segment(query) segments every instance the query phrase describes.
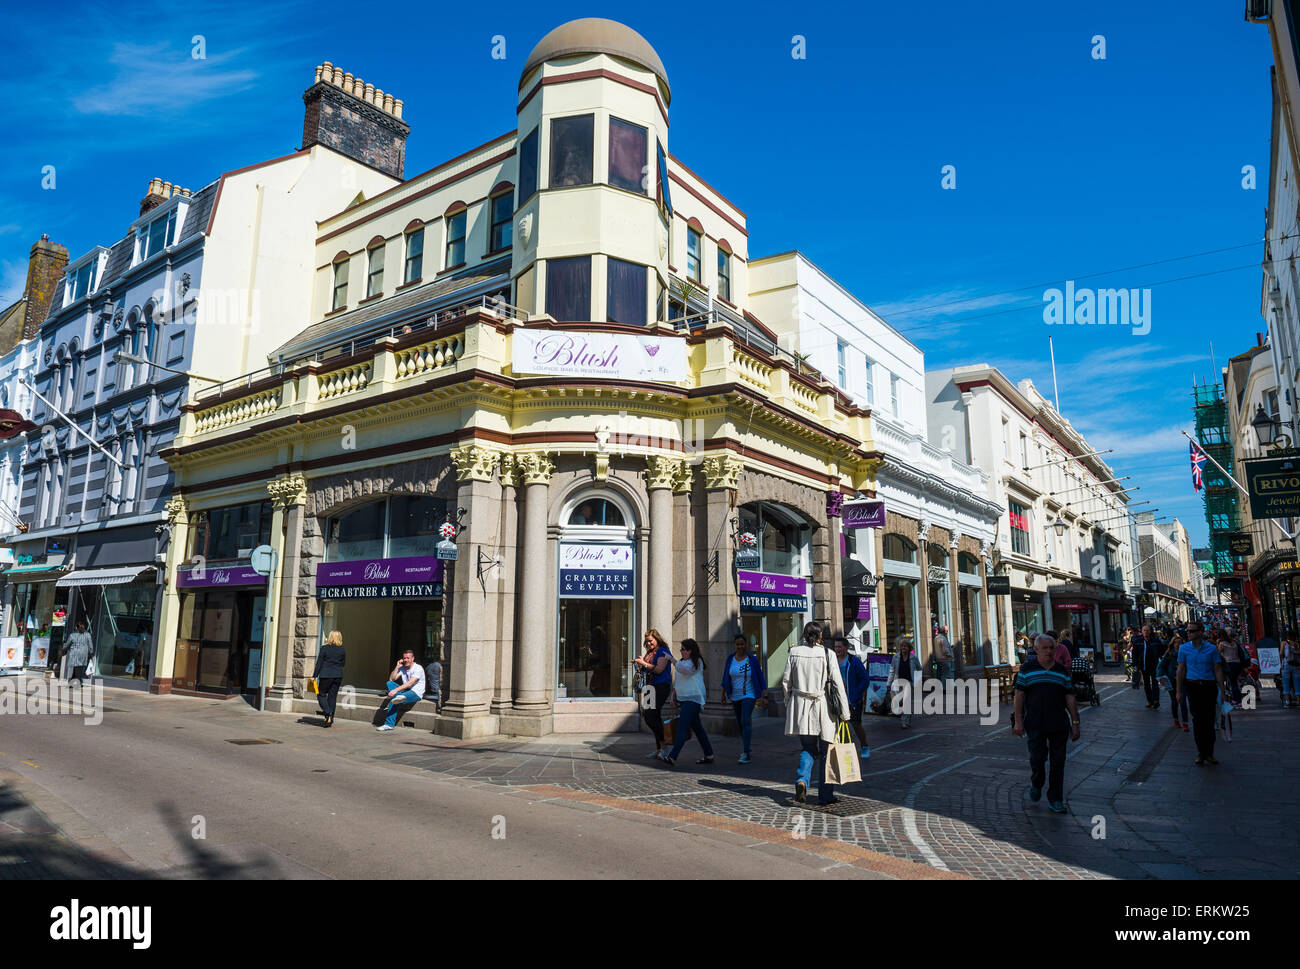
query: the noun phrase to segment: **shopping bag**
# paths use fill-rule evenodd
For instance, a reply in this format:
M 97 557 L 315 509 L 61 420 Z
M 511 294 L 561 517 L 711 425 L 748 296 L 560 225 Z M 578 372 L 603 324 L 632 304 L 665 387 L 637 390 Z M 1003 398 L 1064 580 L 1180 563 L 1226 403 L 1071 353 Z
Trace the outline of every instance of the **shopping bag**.
M 319 694 L 319 687 L 318 680 L 314 677 L 307 680 L 307 691 L 313 694 Z
M 678 717 L 678 713 L 674 713 L 663 718 L 663 726 L 664 740 L 665 744 L 671 744 L 675 743 L 676 735 L 675 737 Z
M 840 785 L 861 780 L 860 763 L 857 750 L 852 741 L 847 722 L 841 721 L 837 730 L 835 742 L 829 745 L 826 757 L 824 780 L 827 784 Z
M 93 654 L 89 659 L 85 675 L 88 678 L 94 678 L 96 675 L 96 662 L 95 657 Z

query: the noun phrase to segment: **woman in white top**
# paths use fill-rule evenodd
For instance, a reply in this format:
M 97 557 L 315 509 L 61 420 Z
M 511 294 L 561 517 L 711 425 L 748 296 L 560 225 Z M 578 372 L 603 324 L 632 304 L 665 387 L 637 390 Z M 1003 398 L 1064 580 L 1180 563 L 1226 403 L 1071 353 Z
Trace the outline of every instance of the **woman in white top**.
M 660 756 L 664 763 L 672 766 L 693 729 L 705 755 L 696 761 L 697 765 L 714 763 L 714 752 L 707 734 L 700 719 L 700 711 L 706 700 L 707 692 L 704 677 L 705 664 L 700 648 L 694 639 L 686 638 L 681 641 L 682 659 L 675 664 L 676 678 L 673 690 L 681 709 L 676 728 L 674 744 L 669 754 Z
M 782 680 L 787 706 L 785 735 L 799 736 L 802 749 L 796 776 L 795 802 L 804 803 L 810 776 L 815 769 L 819 805 L 836 803 L 833 785 L 824 784 L 824 762 L 828 745 L 834 741 L 839 723 L 848 716 L 849 704 L 838 665 L 829 649 L 821 644 L 822 630 L 817 622 L 808 622 L 804 628 L 802 642 L 790 649 Z M 826 694 L 832 688 L 838 697 L 839 717 L 833 719 L 827 707 Z

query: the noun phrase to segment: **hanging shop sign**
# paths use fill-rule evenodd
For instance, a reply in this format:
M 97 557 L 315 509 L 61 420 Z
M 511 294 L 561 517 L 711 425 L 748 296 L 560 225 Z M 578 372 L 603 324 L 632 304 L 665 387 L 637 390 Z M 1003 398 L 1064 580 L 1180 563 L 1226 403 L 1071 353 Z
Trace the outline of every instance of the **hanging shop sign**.
M 215 566 L 204 564 L 196 564 L 186 567 L 181 567 L 177 572 L 177 587 L 181 589 L 219 587 L 265 586 L 266 576 L 258 573 L 253 567 L 247 565 L 229 566 Z
M 1295 457 L 1254 459 L 1244 461 L 1247 488 L 1249 493 L 1252 519 L 1293 517 L 1300 514 L 1300 458 Z
M 688 372 L 686 340 L 681 337 L 666 337 L 594 332 L 564 332 L 516 326 L 512 335 L 512 366 L 515 374 L 536 374 L 560 376 L 679 382 L 687 380 Z
M 845 501 L 841 506 L 842 518 L 842 527 L 845 531 L 872 528 L 884 528 L 886 519 L 884 500 Z
M 747 531 L 740 534 L 737 541 L 738 545 L 735 555 L 734 565 L 738 569 L 754 570 L 758 568 L 761 562 L 760 555 L 757 546 L 757 537 L 754 532 Z
M 858 621 L 870 621 L 872 614 L 871 609 L 872 603 L 872 599 L 865 597 L 858 597 L 857 602 L 857 610 L 856 617 Z
M 987 591 L 989 595 L 1011 595 L 1010 575 L 988 575 L 986 580 L 987 584 Z
M 807 578 L 780 574 L 751 571 L 737 571 L 742 611 L 806 612 L 808 608 Z
M 1228 539 L 1230 553 L 1236 555 L 1248 555 L 1253 554 L 1253 538 L 1251 534 L 1247 532 L 1234 532 L 1229 534 Z
M 560 548 L 559 598 L 616 598 L 629 599 L 634 597 L 634 563 L 632 544 L 574 543 L 562 543 Z
M 316 566 L 316 596 L 322 599 L 416 599 L 441 597 L 443 593 L 444 566 L 442 562 L 431 556 L 406 557 L 321 563 Z
M 1056 610 L 1082 612 L 1091 611 L 1092 606 L 1079 603 L 1053 603 L 1053 609 Z

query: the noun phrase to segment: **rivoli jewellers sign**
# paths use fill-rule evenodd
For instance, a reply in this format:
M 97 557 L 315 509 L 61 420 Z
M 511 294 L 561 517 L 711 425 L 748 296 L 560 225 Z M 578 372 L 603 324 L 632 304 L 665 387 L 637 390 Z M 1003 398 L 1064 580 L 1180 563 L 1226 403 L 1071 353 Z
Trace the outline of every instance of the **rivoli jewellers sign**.
M 634 598 L 634 569 L 632 544 L 562 543 L 560 547 L 560 571 L 559 594 L 560 598 Z
M 1248 459 L 1244 463 L 1250 502 L 1251 517 L 1255 519 L 1270 518 L 1284 518 L 1300 515 L 1300 457 Z
M 528 374 L 674 382 L 684 382 L 688 376 L 686 341 L 683 337 L 665 337 L 595 332 L 558 331 L 515 327 L 512 335 L 513 345 L 512 366 L 515 374 Z

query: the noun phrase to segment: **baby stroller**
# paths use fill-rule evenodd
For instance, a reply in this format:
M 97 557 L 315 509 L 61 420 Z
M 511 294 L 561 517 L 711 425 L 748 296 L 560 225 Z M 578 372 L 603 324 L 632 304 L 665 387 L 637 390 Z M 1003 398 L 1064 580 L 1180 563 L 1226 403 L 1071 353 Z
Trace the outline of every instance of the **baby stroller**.
M 1074 687 L 1077 702 L 1087 702 L 1094 706 L 1100 705 L 1101 701 L 1096 688 L 1091 664 L 1087 659 L 1077 658 L 1072 661 L 1071 676 L 1071 682 Z

